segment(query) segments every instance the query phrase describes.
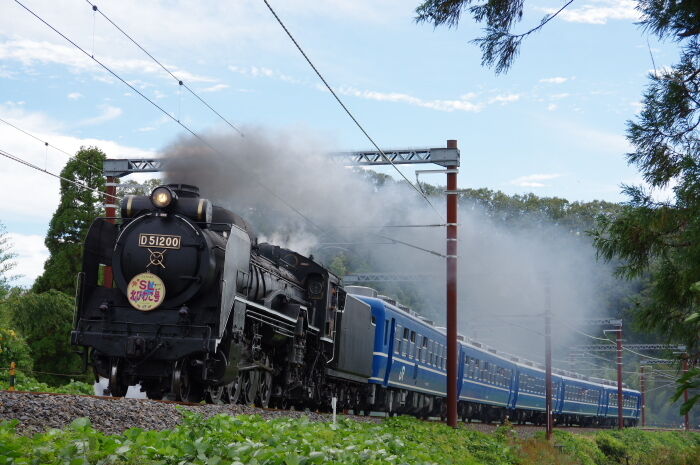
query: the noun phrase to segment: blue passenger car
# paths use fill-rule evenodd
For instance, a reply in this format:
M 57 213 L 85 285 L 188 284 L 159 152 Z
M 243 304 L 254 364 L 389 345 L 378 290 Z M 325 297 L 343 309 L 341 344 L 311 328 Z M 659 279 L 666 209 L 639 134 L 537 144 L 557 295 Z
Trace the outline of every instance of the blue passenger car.
M 445 412 L 447 353 L 445 329 L 436 327 L 431 322 L 385 296 L 377 296 L 376 291 L 368 288 L 352 287 L 351 296 L 369 307 L 374 334 L 370 376 L 363 381 L 368 388 L 366 410 L 382 410 L 390 414 L 405 413 L 420 416 L 443 416 Z M 541 367 L 461 338 L 459 344 L 458 367 L 458 410 L 463 420 L 497 421 L 509 418 L 513 421 L 541 424 L 545 421 L 545 373 Z M 552 411 L 558 423 L 585 425 L 592 424 L 611 424 L 617 416 L 617 392 L 606 380 L 596 380 L 572 373 L 554 371 L 552 378 L 553 390 Z M 640 392 L 625 388 L 624 413 L 626 423 L 635 425 L 640 413 Z M 348 390 L 347 395 L 360 395 L 358 391 Z

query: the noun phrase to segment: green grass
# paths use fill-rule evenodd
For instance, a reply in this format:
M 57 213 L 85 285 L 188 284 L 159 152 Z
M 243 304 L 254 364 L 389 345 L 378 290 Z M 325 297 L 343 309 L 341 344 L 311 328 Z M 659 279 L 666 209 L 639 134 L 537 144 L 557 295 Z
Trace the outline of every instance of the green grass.
M 0 422 L 0 465 L 18 464 L 67 464 L 71 465 L 106 464 L 182 465 L 187 464 L 218 465 L 250 465 L 377 464 L 554 465 L 613 465 L 618 463 L 640 465 L 683 465 L 700 464 L 700 434 L 679 432 L 663 433 L 633 430 L 585 435 L 556 432 L 556 447 L 540 438 L 521 439 L 509 428 L 500 428 L 492 435 L 461 428 L 455 431 L 441 424 L 421 422 L 411 418 L 393 418 L 380 423 L 361 423 L 345 418 L 336 425 L 299 419 L 283 418 L 265 420 L 258 416 L 216 416 L 206 420 L 183 409 L 184 420 L 180 426 L 171 431 L 146 431 L 135 428 L 118 435 L 106 435 L 94 430 L 87 419 L 79 419 L 63 430 L 54 430 L 28 437 L 17 435 L 17 421 Z

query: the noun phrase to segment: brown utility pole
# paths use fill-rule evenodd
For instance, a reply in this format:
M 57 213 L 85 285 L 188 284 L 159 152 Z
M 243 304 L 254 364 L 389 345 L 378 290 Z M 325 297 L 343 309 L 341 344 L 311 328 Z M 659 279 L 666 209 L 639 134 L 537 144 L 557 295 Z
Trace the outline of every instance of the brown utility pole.
M 641 423 L 642 427 L 646 426 L 646 413 L 645 415 L 646 407 L 646 388 L 645 371 L 645 367 L 641 365 L 640 370 L 640 379 L 641 401 Z
M 553 387 L 552 384 L 552 364 L 551 341 L 551 294 L 549 276 L 545 276 L 545 291 L 545 369 L 546 373 L 545 380 L 546 410 L 546 440 L 551 440 L 553 431 L 552 396 Z
M 688 355 L 684 353 L 683 358 L 683 372 L 684 374 L 688 372 Z M 684 428 L 687 432 L 689 429 L 689 413 L 686 412 L 684 416 Z M 688 389 L 685 389 L 684 392 L 683 396 L 684 398 L 684 402 L 688 403 L 689 392 L 688 394 Z
M 457 182 L 457 166 L 447 166 L 447 216 L 446 239 L 446 278 L 447 316 L 446 320 L 447 326 L 447 424 L 453 428 L 457 427 L 458 383 L 458 376 L 457 309 L 457 208 L 458 201 Z M 457 140 L 447 140 L 447 148 L 457 149 Z
M 623 331 L 621 325 L 620 328 L 616 330 L 617 336 L 617 380 L 618 414 L 618 429 L 624 429 L 624 411 L 623 413 L 624 402 L 622 382 L 622 368 L 623 360 L 622 352 L 623 350 L 622 341 Z
M 106 203 L 105 214 L 108 222 L 114 223 L 117 212 L 116 204 L 117 200 L 116 195 L 116 178 L 112 176 L 106 176 L 105 190 L 106 194 L 105 199 Z M 104 266 L 104 287 L 111 288 L 113 283 L 113 274 L 111 266 Z

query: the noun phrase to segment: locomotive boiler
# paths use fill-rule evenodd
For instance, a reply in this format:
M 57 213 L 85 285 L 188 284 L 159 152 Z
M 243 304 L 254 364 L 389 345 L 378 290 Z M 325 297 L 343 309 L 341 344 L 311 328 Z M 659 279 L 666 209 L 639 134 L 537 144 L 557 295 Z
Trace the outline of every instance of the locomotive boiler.
M 197 187 L 186 185 L 159 186 L 148 196 L 126 196 L 120 203 L 121 214 L 115 223 L 99 217 L 91 226 L 85 242 L 83 269 L 79 276 L 76 317 L 70 340 L 88 351 L 96 376 L 108 378 L 111 395 L 123 396 L 129 386 L 139 383 L 150 399 L 167 397 L 179 400 L 254 403 L 266 406 L 272 401 L 281 405 L 300 405 L 330 397 L 333 384 L 326 381 L 328 370 L 343 369 L 334 358 L 334 348 L 342 334 L 336 332 L 347 299 L 338 278 L 311 258 L 268 243 L 259 243 L 251 226 L 239 216 L 200 197 Z M 361 305 L 353 312 L 355 324 L 370 330 L 370 311 Z M 371 346 L 361 356 L 371 365 Z

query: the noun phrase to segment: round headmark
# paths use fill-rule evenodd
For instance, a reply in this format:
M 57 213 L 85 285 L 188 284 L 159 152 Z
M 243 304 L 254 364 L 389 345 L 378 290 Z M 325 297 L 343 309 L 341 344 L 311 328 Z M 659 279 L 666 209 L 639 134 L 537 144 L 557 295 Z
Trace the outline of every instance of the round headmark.
M 163 282 L 160 277 L 151 273 L 145 272 L 136 275 L 132 278 L 127 287 L 127 297 L 131 305 L 135 308 L 142 311 L 148 311 L 153 310 L 159 306 L 163 301 L 165 297 L 165 287 Z

